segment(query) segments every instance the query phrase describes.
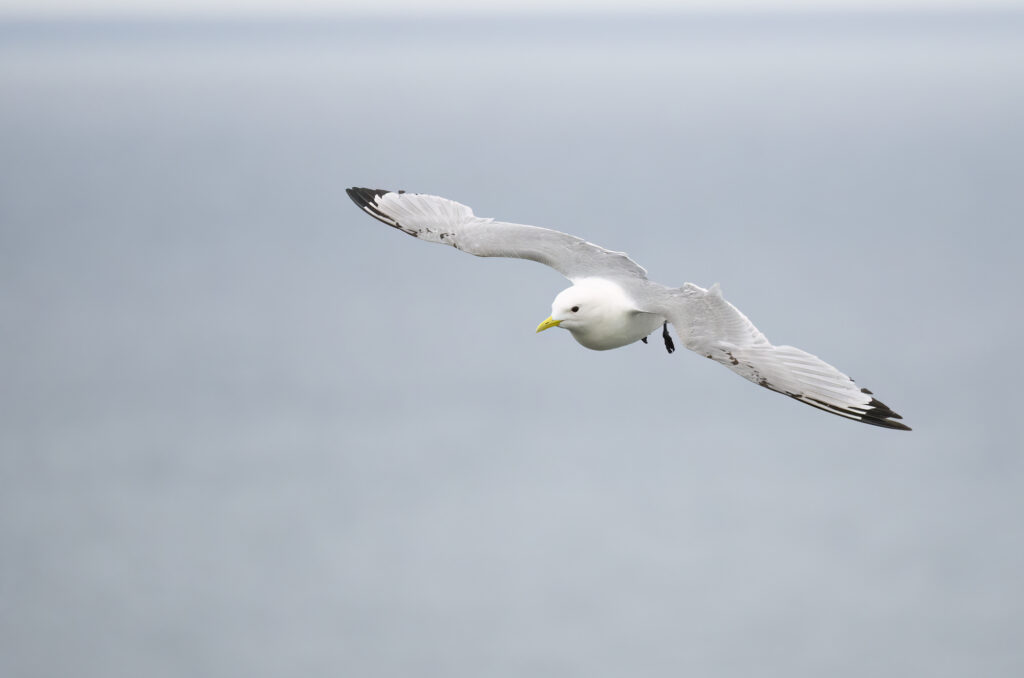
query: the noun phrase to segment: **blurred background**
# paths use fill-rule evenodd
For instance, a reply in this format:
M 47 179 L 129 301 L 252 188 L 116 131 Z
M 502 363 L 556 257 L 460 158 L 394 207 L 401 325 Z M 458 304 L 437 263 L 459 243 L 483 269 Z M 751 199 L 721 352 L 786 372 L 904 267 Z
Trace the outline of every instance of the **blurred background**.
M 613 3 L 512 6 L 299 3 L 75 3 L 55 1 L 0 4 L 0 674 L 8 676 L 114 675 L 591 676 L 1018 676 L 1024 674 L 1024 447 L 1019 423 L 1024 159 L 1024 11 L 1014 3 L 732 3 L 678 7 L 651 1 L 631 13 Z M 663 284 L 714 283 L 776 343 L 793 344 L 830 361 L 904 416 L 912 434 L 854 424 L 768 392 L 685 350 L 667 356 L 658 338 L 608 353 L 583 350 L 564 332 L 533 333 L 566 281 L 532 262 L 479 259 L 414 240 L 359 213 L 342 190 L 353 185 L 436 193 L 471 205 L 478 215 L 562 229 L 631 255 Z

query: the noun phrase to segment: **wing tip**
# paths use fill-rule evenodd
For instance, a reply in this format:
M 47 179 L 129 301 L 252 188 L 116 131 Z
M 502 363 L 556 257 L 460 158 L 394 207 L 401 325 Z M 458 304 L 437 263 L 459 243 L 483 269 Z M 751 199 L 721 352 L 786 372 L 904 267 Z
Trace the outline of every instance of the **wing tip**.
M 872 398 L 867 404 L 859 406 L 841 406 L 825 402 L 815 398 L 803 395 L 786 394 L 794 399 L 822 410 L 848 419 L 875 426 L 895 430 L 912 431 L 910 427 L 900 422 L 901 416 L 879 400 Z
M 869 409 L 865 410 L 860 420 L 861 422 L 895 430 L 899 430 L 912 431 L 910 427 L 896 420 L 901 420 L 902 416 L 895 412 L 885 404 L 873 397 L 868 404 Z
M 378 198 L 390 192 L 389 190 L 383 189 L 373 189 L 362 187 L 351 187 L 345 189 L 346 193 L 355 204 L 364 209 L 375 206 Z
M 362 187 L 351 187 L 345 189 L 347 195 L 357 206 L 368 214 L 381 222 L 415 236 L 415 232 L 407 230 L 397 221 L 386 214 L 378 206 L 380 198 L 388 194 L 404 194 L 404 190 L 393 191 L 386 189 L 374 189 Z
M 793 393 L 777 388 L 762 378 L 755 383 L 770 390 L 784 394 L 798 401 L 829 413 L 866 424 L 894 430 L 912 431 L 911 427 L 900 422 L 902 416 L 874 397 L 871 391 L 865 388 L 857 387 L 861 393 L 870 396 L 870 400 L 866 404 L 854 405 L 842 405 L 838 403 L 831 403 L 805 394 Z

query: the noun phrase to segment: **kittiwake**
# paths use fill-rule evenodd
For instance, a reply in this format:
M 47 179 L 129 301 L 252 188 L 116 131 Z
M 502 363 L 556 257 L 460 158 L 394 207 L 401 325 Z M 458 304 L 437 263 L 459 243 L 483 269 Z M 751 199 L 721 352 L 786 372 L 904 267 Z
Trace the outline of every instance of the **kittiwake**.
M 349 188 L 346 193 L 364 211 L 385 224 L 425 241 L 445 244 L 477 256 L 527 259 L 550 266 L 574 283 L 554 298 L 551 315 L 537 327 L 537 333 L 556 326 L 569 331 L 579 344 L 592 350 L 608 350 L 643 340 L 660 326 L 668 352 L 675 350 L 666 326 L 671 323 L 684 347 L 723 365 L 752 382 L 822 410 L 870 425 L 908 431 L 900 416 L 836 368 L 805 351 L 786 345 L 775 346 L 737 309 L 724 299 L 717 283 L 707 290 L 689 282 L 676 289 L 647 280 L 647 272 L 624 253 L 607 250 L 570 234 L 539 227 L 502 222 L 475 216 L 468 206 L 438 196 L 365 188 Z

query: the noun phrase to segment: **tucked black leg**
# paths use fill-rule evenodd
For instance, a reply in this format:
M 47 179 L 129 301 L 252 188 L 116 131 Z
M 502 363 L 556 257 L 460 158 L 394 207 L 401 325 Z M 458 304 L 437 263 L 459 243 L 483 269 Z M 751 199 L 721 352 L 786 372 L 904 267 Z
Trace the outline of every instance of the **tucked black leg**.
M 663 334 L 662 334 L 665 344 L 666 349 L 669 354 L 673 353 L 675 349 L 674 343 L 668 331 L 667 326 L 667 320 L 663 326 Z
M 649 343 L 648 342 L 647 336 L 640 339 L 645 344 Z

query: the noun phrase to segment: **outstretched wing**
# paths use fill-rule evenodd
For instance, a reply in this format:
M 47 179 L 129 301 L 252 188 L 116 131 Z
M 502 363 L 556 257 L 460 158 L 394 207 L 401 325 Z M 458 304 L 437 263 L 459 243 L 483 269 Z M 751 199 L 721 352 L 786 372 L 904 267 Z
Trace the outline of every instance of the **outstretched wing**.
M 856 385 L 851 378 L 815 356 L 791 346 L 775 346 L 737 309 L 724 299 L 717 284 L 708 290 L 688 283 L 682 288 L 670 291 L 664 312 L 687 348 L 724 365 L 748 380 L 812 406 L 837 415 L 869 424 L 893 429 L 911 430 L 897 420 L 903 418 L 874 397 L 871 392 Z
M 571 280 L 594 276 L 646 279 L 646 271 L 623 253 L 610 251 L 566 233 L 533 226 L 499 222 L 492 219 L 476 217 L 468 206 L 437 196 L 363 188 L 348 188 L 346 193 L 366 213 L 384 223 L 422 240 L 445 244 L 477 256 L 517 258 L 531 260 L 550 266 Z

